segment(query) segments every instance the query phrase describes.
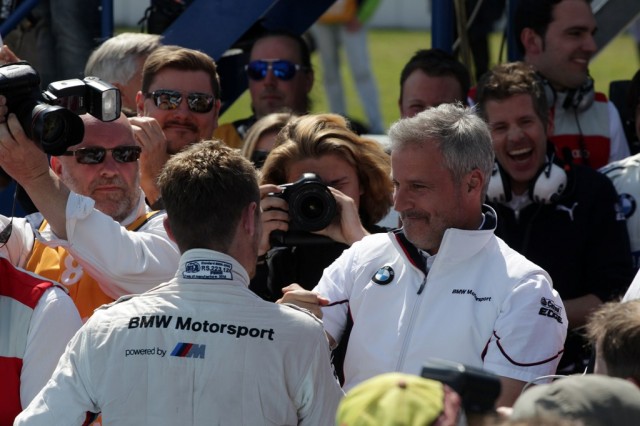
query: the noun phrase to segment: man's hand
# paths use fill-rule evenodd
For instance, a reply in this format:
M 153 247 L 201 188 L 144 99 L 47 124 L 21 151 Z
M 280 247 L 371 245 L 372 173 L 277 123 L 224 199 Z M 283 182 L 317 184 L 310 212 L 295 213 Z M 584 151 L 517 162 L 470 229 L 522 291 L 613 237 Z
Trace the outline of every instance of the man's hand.
M 155 203 L 160 196 L 156 181 L 157 177 L 170 156 L 167 151 L 167 142 L 163 130 L 155 119 L 150 117 L 130 117 L 129 121 L 132 126 L 134 137 L 142 148 L 140 160 L 140 173 L 141 177 L 140 184 L 150 205 Z
M 310 311 L 317 317 L 321 319 L 322 315 L 321 306 L 326 306 L 329 302 L 329 300 L 315 292 L 303 289 L 299 284 L 292 284 L 283 288 L 282 291 L 284 294 L 282 298 L 275 302 L 280 304 L 285 303 L 290 303 Z
M 38 185 L 39 180 L 45 176 L 49 179 L 49 167 L 47 155 L 32 141 L 27 137 L 15 114 L 10 113 L 6 122 L 0 122 L 0 167 L 27 190 L 34 185 Z
M 20 60 L 12 50 L 6 45 L 4 45 L 0 47 L 0 65 L 19 62 Z
M 47 155 L 32 141 L 26 135 L 14 113 L 10 113 L 7 122 L 0 123 L 0 166 L 20 184 L 25 189 L 37 208 L 48 221 L 54 233 L 62 239 L 66 239 L 66 205 L 69 195 L 69 190 L 61 181 L 50 168 Z

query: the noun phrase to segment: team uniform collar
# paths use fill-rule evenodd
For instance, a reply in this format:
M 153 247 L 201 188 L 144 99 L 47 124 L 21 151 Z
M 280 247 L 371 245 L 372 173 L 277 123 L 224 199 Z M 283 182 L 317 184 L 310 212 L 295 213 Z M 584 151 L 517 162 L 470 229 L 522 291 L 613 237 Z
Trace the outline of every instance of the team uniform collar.
M 431 266 L 437 258 L 445 258 L 447 262 L 461 262 L 471 257 L 483 248 L 494 234 L 497 224 L 497 215 L 494 209 L 487 205 L 482 205 L 483 222 L 478 230 L 467 230 L 452 228 L 446 230 L 440 247 L 436 255 L 424 256 L 424 252 L 413 245 L 406 237 L 401 229 L 394 231 L 395 238 L 405 254 L 416 267 L 425 273 Z
M 228 282 L 239 283 L 248 288 L 250 280 L 247 272 L 242 265 L 229 255 L 217 251 L 206 249 L 191 249 L 182 254 L 180 260 L 179 267 L 175 277 L 182 281 L 215 282 Z

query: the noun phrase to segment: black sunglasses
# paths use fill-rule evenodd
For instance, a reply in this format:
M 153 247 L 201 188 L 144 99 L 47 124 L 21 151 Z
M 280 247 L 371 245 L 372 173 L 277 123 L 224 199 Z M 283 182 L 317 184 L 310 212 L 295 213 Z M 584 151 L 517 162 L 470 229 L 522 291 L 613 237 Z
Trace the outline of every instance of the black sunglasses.
M 91 147 L 80 148 L 72 151 L 67 151 L 61 155 L 68 156 L 74 156 L 77 162 L 81 164 L 100 164 L 105 160 L 107 152 L 111 151 L 114 160 L 119 163 L 128 163 L 137 161 L 141 155 L 142 148 L 138 146 L 120 146 L 115 148 Z
M 145 94 L 145 98 L 152 98 L 155 105 L 162 110 L 172 110 L 178 108 L 183 98 L 183 94 L 177 91 L 165 89 L 159 89 Z M 206 113 L 211 111 L 213 107 L 215 98 L 214 96 L 204 93 L 199 93 L 196 92 L 187 94 L 187 101 L 188 107 L 192 112 L 201 113 Z
M 286 60 L 274 60 L 270 61 L 266 60 L 255 60 L 246 65 L 245 68 L 247 75 L 251 80 L 259 81 L 265 78 L 269 70 L 272 70 L 275 77 L 283 81 L 291 80 L 299 70 L 307 70 L 307 67 L 296 64 Z

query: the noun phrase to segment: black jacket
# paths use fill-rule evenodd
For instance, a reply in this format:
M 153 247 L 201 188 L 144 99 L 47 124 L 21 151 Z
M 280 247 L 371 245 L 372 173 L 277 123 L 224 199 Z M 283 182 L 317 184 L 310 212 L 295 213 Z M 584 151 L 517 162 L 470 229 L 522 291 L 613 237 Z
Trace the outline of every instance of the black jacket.
M 575 165 L 568 172 L 567 188 L 555 203 L 547 205 L 533 203 L 521 210 L 517 219 L 515 212 L 504 204 L 490 203 L 498 215 L 496 234 L 513 248 L 546 270 L 552 278 L 553 286 L 565 301 L 593 293 L 604 302 L 615 299 L 623 295 L 635 275 L 630 252 L 630 245 L 625 221 L 618 205 L 618 197 L 614 187 L 607 177 L 587 167 Z M 562 365 L 566 363 L 585 342 L 569 334 Z

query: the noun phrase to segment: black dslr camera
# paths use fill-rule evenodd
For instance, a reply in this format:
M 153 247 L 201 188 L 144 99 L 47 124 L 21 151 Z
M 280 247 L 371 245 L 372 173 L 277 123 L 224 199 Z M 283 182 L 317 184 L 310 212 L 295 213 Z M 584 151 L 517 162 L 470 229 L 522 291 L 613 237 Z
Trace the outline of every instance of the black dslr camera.
M 482 414 L 492 412 L 501 390 L 501 384 L 498 376 L 482 369 L 469 366 L 455 362 L 436 359 L 430 359 L 423 366 L 421 376 L 428 379 L 439 381 L 449 386 L 461 396 L 463 408 L 467 414 Z
M 293 245 L 301 243 L 309 238 L 313 239 L 308 233 L 324 229 L 331 223 L 337 212 L 337 206 L 335 198 L 326 185 L 314 173 L 305 173 L 301 179 L 296 182 L 280 185 L 282 192 L 268 194 L 286 200 L 289 206 L 289 229 L 287 233 L 275 231 L 271 234 L 272 245 Z
M 54 82 L 49 85 L 47 91 L 40 91 L 40 74 L 25 61 L 0 66 L 0 94 L 6 97 L 9 112 L 15 113 L 27 136 L 35 142 L 40 144 L 45 153 L 56 156 L 64 153 L 71 146 L 81 142 L 84 135 L 84 125 L 78 114 L 88 113 L 103 121 L 113 121 L 119 117 L 121 103 L 119 90 L 110 84 L 93 77 L 87 77 L 83 80 L 73 79 Z

